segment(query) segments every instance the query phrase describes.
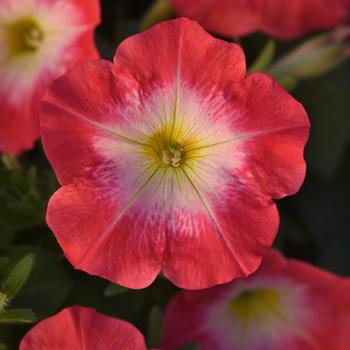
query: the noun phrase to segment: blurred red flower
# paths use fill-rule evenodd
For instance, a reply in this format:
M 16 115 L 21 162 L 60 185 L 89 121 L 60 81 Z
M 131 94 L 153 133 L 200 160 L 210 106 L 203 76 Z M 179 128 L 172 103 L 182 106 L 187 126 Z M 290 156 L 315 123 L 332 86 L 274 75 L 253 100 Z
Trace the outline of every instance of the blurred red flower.
M 338 24 L 349 14 L 350 6 L 350 0 L 170 0 L 179 15 L 188 17 L 197 21 L 209 31 L 212 31 L 225 36 L 238 37 L 249 34 L 256 31 L 262 31 L 276 38 L 288 39 L 295 38 L 316 30 L 333 28 Z
M 274 239 L 278 225 L 278 212 L 272 198 L 280 198 L 296 192 L 302 184 L 305 173 L 303 150 L 309 131 L 309 123 L 304 108 L 268 76 L 261 74 L 246 75 L 244 56 L 240 46 L 213 38 L 194 22 L 182 18 L 162 23 L 143 33 L 129 38 L 119 46 L 113 64 L 104 60 L 86 63 L 53 83 L 43 99 L 41 124 L 44 148 L 62 186 L 52 197 L 48 205 L 47 221 L 68 259 L 75 267 L 131 288 L 147 287 L 160 271 L 177 285 L 185 288 L 196 289 L 227 282 L 254 272 Z
M 69 69 L 86 60 L 98 58 L 98 54 L 94 46 L 93 29 L 99 22 L 99 0 L 67 0 L 63 1 L 55 0 L 0 0 L 0 110 L 0 151 L 18 154 L 33 147 L 33 143 L 39 136 L 39 102 L 46 88 L 54 79 L 63 74 Z
M 24 337 L 20 345 L 20 350 L 77 350 L 81 349 L 88 350 L 115 350 L 119 349 L 124 350 L 146 350 L 146 345 L 142 334 L 132 325 L 122 320 L 100 314 L 93 309 L 79 306 L 74 306 L 65 309 L 55 315 L 40 322 L 31 329 Z
M 350 348 L 350 280 L 342 278 L 303 262 L 282 257 L 278 252 L 272 250 L 266 257 L 258 271 L 246 279 L 241 279 L 232 283 L 200 291 L 184 291 L 177 294 L 167 307 L 165 318 L 165 331 L 163 345 L 166 350 L 175 349 L 178 345 L 198 341 L 200 350 L 263 350 L 267 349 L 284 350 L 346 350 Z

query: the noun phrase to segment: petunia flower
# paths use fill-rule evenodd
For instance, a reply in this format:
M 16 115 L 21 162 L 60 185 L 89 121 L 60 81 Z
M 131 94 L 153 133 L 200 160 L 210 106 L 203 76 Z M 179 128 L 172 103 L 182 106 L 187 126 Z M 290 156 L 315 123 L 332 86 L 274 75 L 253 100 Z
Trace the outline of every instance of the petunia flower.
M 178 293 L 168 305 L 165 316 L 165 330 L 162 347 L 166 350 L 176 349 L 180 344 L 195 342 L 199 344 L 198 350 L 327 350 L 335 349 L 344 350 L 350 349 L 350 280 L 343 278 L 300 261 L 285 258 L 273 249 L 266 257 L 258 271 L 246 279 L 237 280 L 232 283 L 200 291 L 183 291 Z
M 262 31 L 271 36 L 283 39 L 290 39 L 299 37 L 312 31 L 332 28 L 339 24 L 346 16 L 350 14 L 350 0 L 344 0 L 237 0 L 170 0 L 179 15 L 188 17 L 197 21 L 209 31 L 212 31 L 225 36 L 238 37 L 258 31 Z
M 69 261 L 77 268 L 131 288 L 142 288 L 151 284 L 160 271 L 178 286 L 194 289 L 227 282 L 254 272 L 274 239 L 278 225 L 278 212 L 272 198 L 280 198 L 296 192 L 302 184 L 305 173 L 303 150 L 309 131 L 309 123 L 304 108 L 268 76 L 261 74 L 246 75 L 244 54 L 238 45 L 215 39 L 194 22 L 185 18 L 162 23 L 143 33 L 129 38 L 118 47 L 113 64 L 104 60 L 86 63 L 53 83 L 43 99 L 41 124 L 44 148 L 62 186 L 52 197 L 48 206 L 47 221 Z
M 57 314 L 46 319 L 40 322 L 31 329 L 23 338 L 19 350 L 121 350 L 147 350 L 143 335 L 132 325 L 125 321 L 104 315 L 91 308 L 77 306 L 73 306 L 65 309 Z
M 0 151 L 18 154 L 33 147 L 33 142 L 39 138 L 39 102 L 47 86 L 56 78 L 83 61 L 98 58 L 93 39 L 93 29 L 99 22 L 99 0 L 0 0 L 0 110 Z

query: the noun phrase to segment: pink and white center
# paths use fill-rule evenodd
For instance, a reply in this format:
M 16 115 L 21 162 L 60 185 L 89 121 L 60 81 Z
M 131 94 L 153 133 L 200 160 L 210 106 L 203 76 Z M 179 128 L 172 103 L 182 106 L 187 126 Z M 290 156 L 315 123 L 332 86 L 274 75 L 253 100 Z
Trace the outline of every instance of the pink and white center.
M 180 87 L 159 91 L 149 98 L 148 103 L 142 103 L 138 96 L 131 96 L 129 102 L 132 107 L 119 110 L 111 110 L 111 115 L 116 114 L 121 118 L 116 126 L 113 122 L 103 127 L 110 137 L 96 137 L 94 141 L 95 148 L 105 161 L 105 168 L 110 169 L 110 163 L 115 164 L 118 175 L 110 191 L 112 196 L 116 186 L 121 198 L 128 198 L 119 213 L 125 212 L 130 206 L 137 206 L 141 211 L 151 209 L 169 215 L 174 229 L 181 219 L 173 220 L 176 214 L 184 210 L 197 214 L 209 216 L 215 226 L 218 225 L 212 208 L 215 202 L 219 203 L 227 188 L 232 184 L 232 169 L 239 168 L 242 161 L 242 153 L 240 142 L 245 136 L 230 131 L 230 113 L 226 111 L 220 97 L 201 97 L 191 90 Z M 101 169 L 96 169 L 95 181 L 105 182 Z M 185 230 L 188 236 L 200 231 L 189 224 Z
M 307 288 L 287 279 L 268 280 L 262 279 L 238 282 L 217 302 L 209 308 L 206 322 L 204 322 L 202 331 L 212 334 L 216 341 L 223 346 L 219 349 L 250 350 L 286 349 L 297 341 L 301 340 L 312 343 L 312 338 L 310 330 L 310 326 L 315 319 L 310 303 Z
M 41 77 L 41 72 L 47 79 L 47 72 L 57 76 L 65 72 L 65 64 L 70 61 L 71 57 L 75 53 L 71 50 L 65 50 L 85 28 L 81 25 L 81 14 L 70 2 L 60 1 L 53 3 L 48 1 L 28 0 L 23 1 L 17 0 L 5 0 L 0 3 L 0 78 L 1 82 L 0 93 L 6 94 L 8 102 L 15 106 L 23 102 L 23 97 L 30 97 L 34 86 Z

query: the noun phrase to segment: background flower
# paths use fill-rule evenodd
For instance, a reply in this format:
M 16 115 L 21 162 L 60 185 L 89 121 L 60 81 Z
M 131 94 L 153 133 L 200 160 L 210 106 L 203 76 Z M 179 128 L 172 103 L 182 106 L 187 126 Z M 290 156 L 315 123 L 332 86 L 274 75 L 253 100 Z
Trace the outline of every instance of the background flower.
M 119 45 L 113 64 L 103 61 L 88 63 L 54 82 L 44 98 L 41 123 L 44 148 L 62 186 L 49 201 L 47 221 L 68 258 L 75 267 L 132 288 L 148 287 L 162 268 L 165 276 L 181 287 L 196 289 L 230 281 L 234 278 L 248 275 L 256 269 L 275 236 L 278 224 L 277 209 L 271 198 L 281 198 L 298 190 L 306 174 L 303 152 L 309 129 L 307 117 L 302 107 L 275 82 L 264 74 L 255 74 L 245 77 L 244 56 L 239 46 L 214 39 L 193 21 L 181 19 L 163 23 Z
M 349 327 L 350 323 L 350 281 L 296 260 L 287 260 L 275 251 L 271 251 L 264 260 L 258 271 L 246 279 L 241 279 L 229 284 L 206 290 L 194 292 L 186 291 L 181 292 L 172 300 L 167 309 L 165 321 L 164 349 L 173 349 L 179 345 L 195 341 L 201 344 L 199 349 L 236 350 L 262 350 L 266 349 L 287 350 L 324 350 L 335 349 L 344 350 L 348 348 L 350 343 Z
M 18 154 L 32 147 L 35 140 L 39 139 L 39 102 L 47 86 L 56 78 L 83 61 L 99 57 L 94 45 L 93 30 L 99 22 L 99 0 L 88 1 L 80 0 L 55 1 L 45 0 L 0 0 L 0 43 L 1 47 L 0 58 L 0 105 L 1 109 L 0 122 L 0 151 Z
M 65 309 L 57 314 L 42 321 L 31 329 L 25 336 L 20 345 L 20 350 L 77 350 L 81 349 L 88 350 L 146 350 L 146 346 L 142 334 L 134 327 L 130 324 L 124 321 L 103 315 L 93 309 L 78 306 L 74 306 Z
M 349 14 L 350 4 L 349 0 L 259 0 L 255 1 L 245 0 L 169 0 L 175 8 L 178 15 L 188 17 L 197 21 L 204 26 L 207 30 L 226 36 L 237 37 L 249 34 L 256 31 L 262 31 L 269 35 L 278 38 L 289 39 L 299 37 L 309 32 L 317 30 L 333 28 L 343 20 Z

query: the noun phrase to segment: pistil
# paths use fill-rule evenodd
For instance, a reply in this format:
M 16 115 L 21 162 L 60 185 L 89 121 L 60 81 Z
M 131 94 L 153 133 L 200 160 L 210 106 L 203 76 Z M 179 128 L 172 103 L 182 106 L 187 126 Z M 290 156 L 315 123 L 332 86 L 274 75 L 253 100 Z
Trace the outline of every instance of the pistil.
M 167 150 L 163 150 L 162 153 L 162 160 L 165 165 L 171 166 L 175 168 L 179 167 L 181 164 L 183 154 L 184 150 L 182 146 L 178 144 L 170 144 Z
M 43 35 L 41 31 L 36 27 L 34 27 L 29 30 L 28 34 L 25 35 L 23 39 L 23 41 L 26 47 L 29 49 L 35 50 L 38 49 L 41 44 L 43 39 Z

